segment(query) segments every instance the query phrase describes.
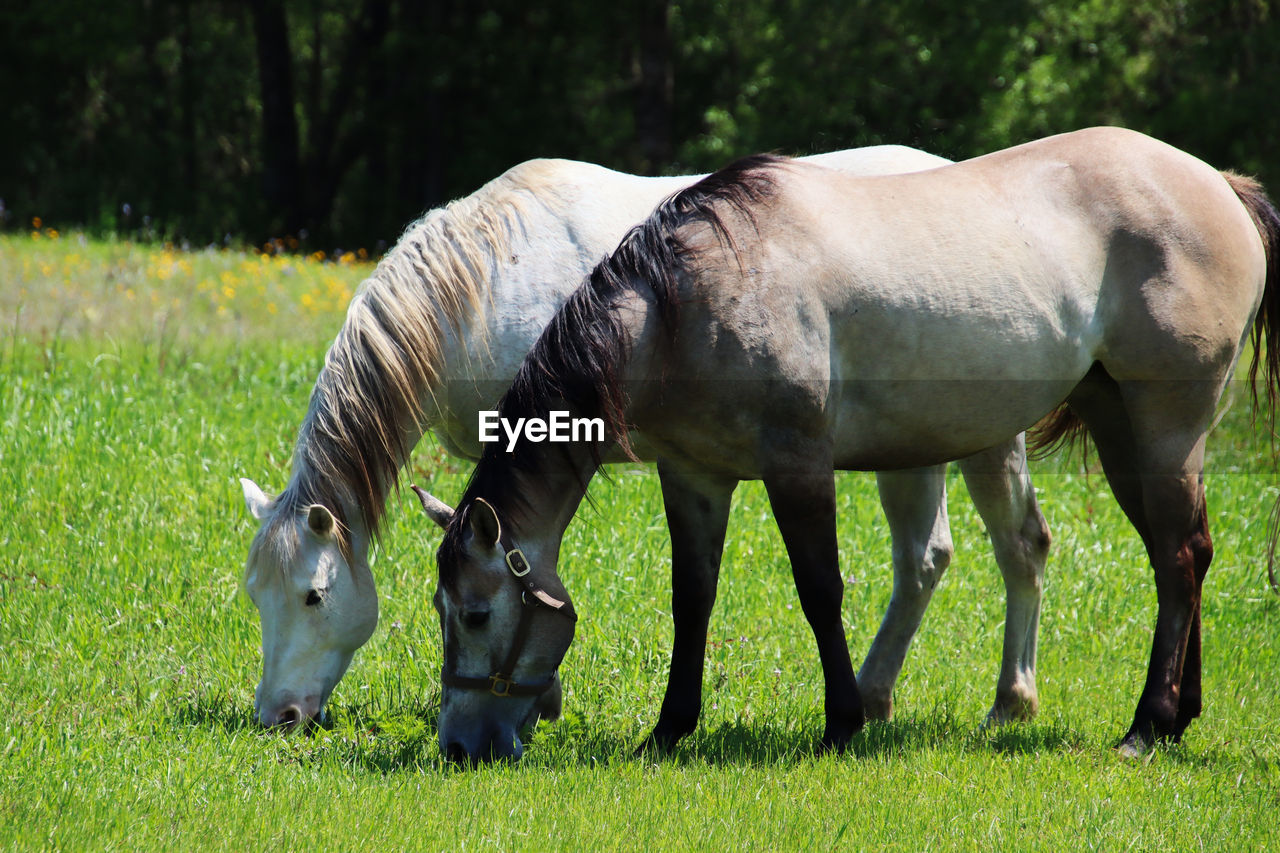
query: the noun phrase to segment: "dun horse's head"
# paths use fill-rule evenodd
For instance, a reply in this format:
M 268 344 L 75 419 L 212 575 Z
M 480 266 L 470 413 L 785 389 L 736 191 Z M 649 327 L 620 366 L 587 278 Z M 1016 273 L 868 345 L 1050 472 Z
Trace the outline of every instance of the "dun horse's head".
M 478 498 L 455 511 L 414 486 L 428 516 L 447 531 L 438 553 L 439 583 L 433 600 L 440 617 L 444 654 L 441 709 L 438 721 L 440 749 L 451 762 L 476 762 L 520 758 L 523 750 L 519 732 L 540 718 L 555 719 L 562 709 L 558 668 L 575 634 L 576 613 L 554 570 L 556 548 L 540 549 L 531 541 L 523 551 L 505 530 L 493 506 Z
M 378 620 L 378 604 L 374 581 L 367 562 L 368 538 L 348 530 L 345 539 L 331 510 L 317 503 L 297 509 L 277 505 L 252 481 L 242 480 L 246 505 L 261 525 L 251 547 L 245 575 L 245 589 L 259 611 L 262 629 L 263 674 L 255 695 L 255 714 L 261 725 L 293 728 L 321 720 L 328 697 L 349 666 L 355 651 L 371 637 Z

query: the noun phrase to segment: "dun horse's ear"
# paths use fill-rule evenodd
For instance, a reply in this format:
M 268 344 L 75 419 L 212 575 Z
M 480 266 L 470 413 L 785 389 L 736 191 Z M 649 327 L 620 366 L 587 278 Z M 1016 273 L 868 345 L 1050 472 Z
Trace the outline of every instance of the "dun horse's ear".
M 327 508 L 319 504 L 314 504 L 308 507 L 307 518 L 308 527 L 313 534 L 320 538 L 329 538 L 333 533 L 336 523 L 334 516 Z
M 446 504 L 416 485 L 411 485 L 410 488 L 415 492 L 419 499 L 423 509 L 427 516 L 441 528 L 447 528 L 454 514 L 454 510 Z
M 241 478 L 240 482 L 243 489 L 246 506 L 251 515 L 258 521 L 264 520 L 269 513 L 272 501 L 257 484 L 246 478 Z
M 468 517 L 467 521 L 473 532 L 488 548 L 496 547 L 501 537 L 501 525 L 495 509 L 482 498 L 476 498 Z

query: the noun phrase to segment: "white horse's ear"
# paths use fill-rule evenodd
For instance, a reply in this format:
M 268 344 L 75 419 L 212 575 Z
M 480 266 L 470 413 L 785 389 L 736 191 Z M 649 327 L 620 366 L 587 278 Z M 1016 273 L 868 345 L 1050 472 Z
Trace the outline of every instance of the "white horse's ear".
M 313 534 L 322 539 L 326 539 L 331 537 L 336 524 L 333 514 L 325 506 L 318 504 L 314 504 L 308 507 L 307 516 L 308 527 Z
M 249 512 L 258 521 L 264 520 L 270 512 L 272 501 L 257 484 L 246 478 L 241 478 L 240 482 L 242 486 L 246 505 Z
M 446 528 L 454 514 L 454 510 L 446 504 L 416 485 L 411 485 L 410 488 L 415 492 L 419 499 L 423 509 L 427 516 L 441 528 Z
M 482 498 L 476 498 L 468 517 L 467 522 L 475 536 L 489 548 L 496 547 L 501 538 L 502 528 L 495 509 Z

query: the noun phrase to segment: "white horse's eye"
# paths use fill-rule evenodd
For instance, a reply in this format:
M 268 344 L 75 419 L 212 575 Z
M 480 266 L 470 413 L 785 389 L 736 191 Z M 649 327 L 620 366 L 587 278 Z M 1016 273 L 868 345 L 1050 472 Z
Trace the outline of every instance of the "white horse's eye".
M 310 589 L 306 597 L 305 603 L 307 607 L 311 607 L 319 605 L 322 600 L 321 590 L 315 589 Z

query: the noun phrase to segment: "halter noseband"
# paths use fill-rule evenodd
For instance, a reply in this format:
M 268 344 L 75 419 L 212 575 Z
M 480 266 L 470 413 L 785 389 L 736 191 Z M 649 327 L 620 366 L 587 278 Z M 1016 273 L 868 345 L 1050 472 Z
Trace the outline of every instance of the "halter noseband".
M 529 635 L 534 613 L 539 606 L 546 607 L 576 623 L 577 616 L 571 604 L 556 598 L 545 591 L 532 577 L 532 567 L 521 550 L 508 540 L 503 531 L 498 544 L 504 549 L 504 561 L 513 576 L 522 586 L 521 596 L 522 608 L 512 645 L 503 664 L 487 677 L 470 677 L 451 672 L 448 665 L 442 668 L 441 679 L 446 686 L 475 690 L 485 690 L 498 697 L 524 697 L 541 695 L 555 682 L 557 672 L 543 680 L 532 682 L 517 682 L 511 677 Z

